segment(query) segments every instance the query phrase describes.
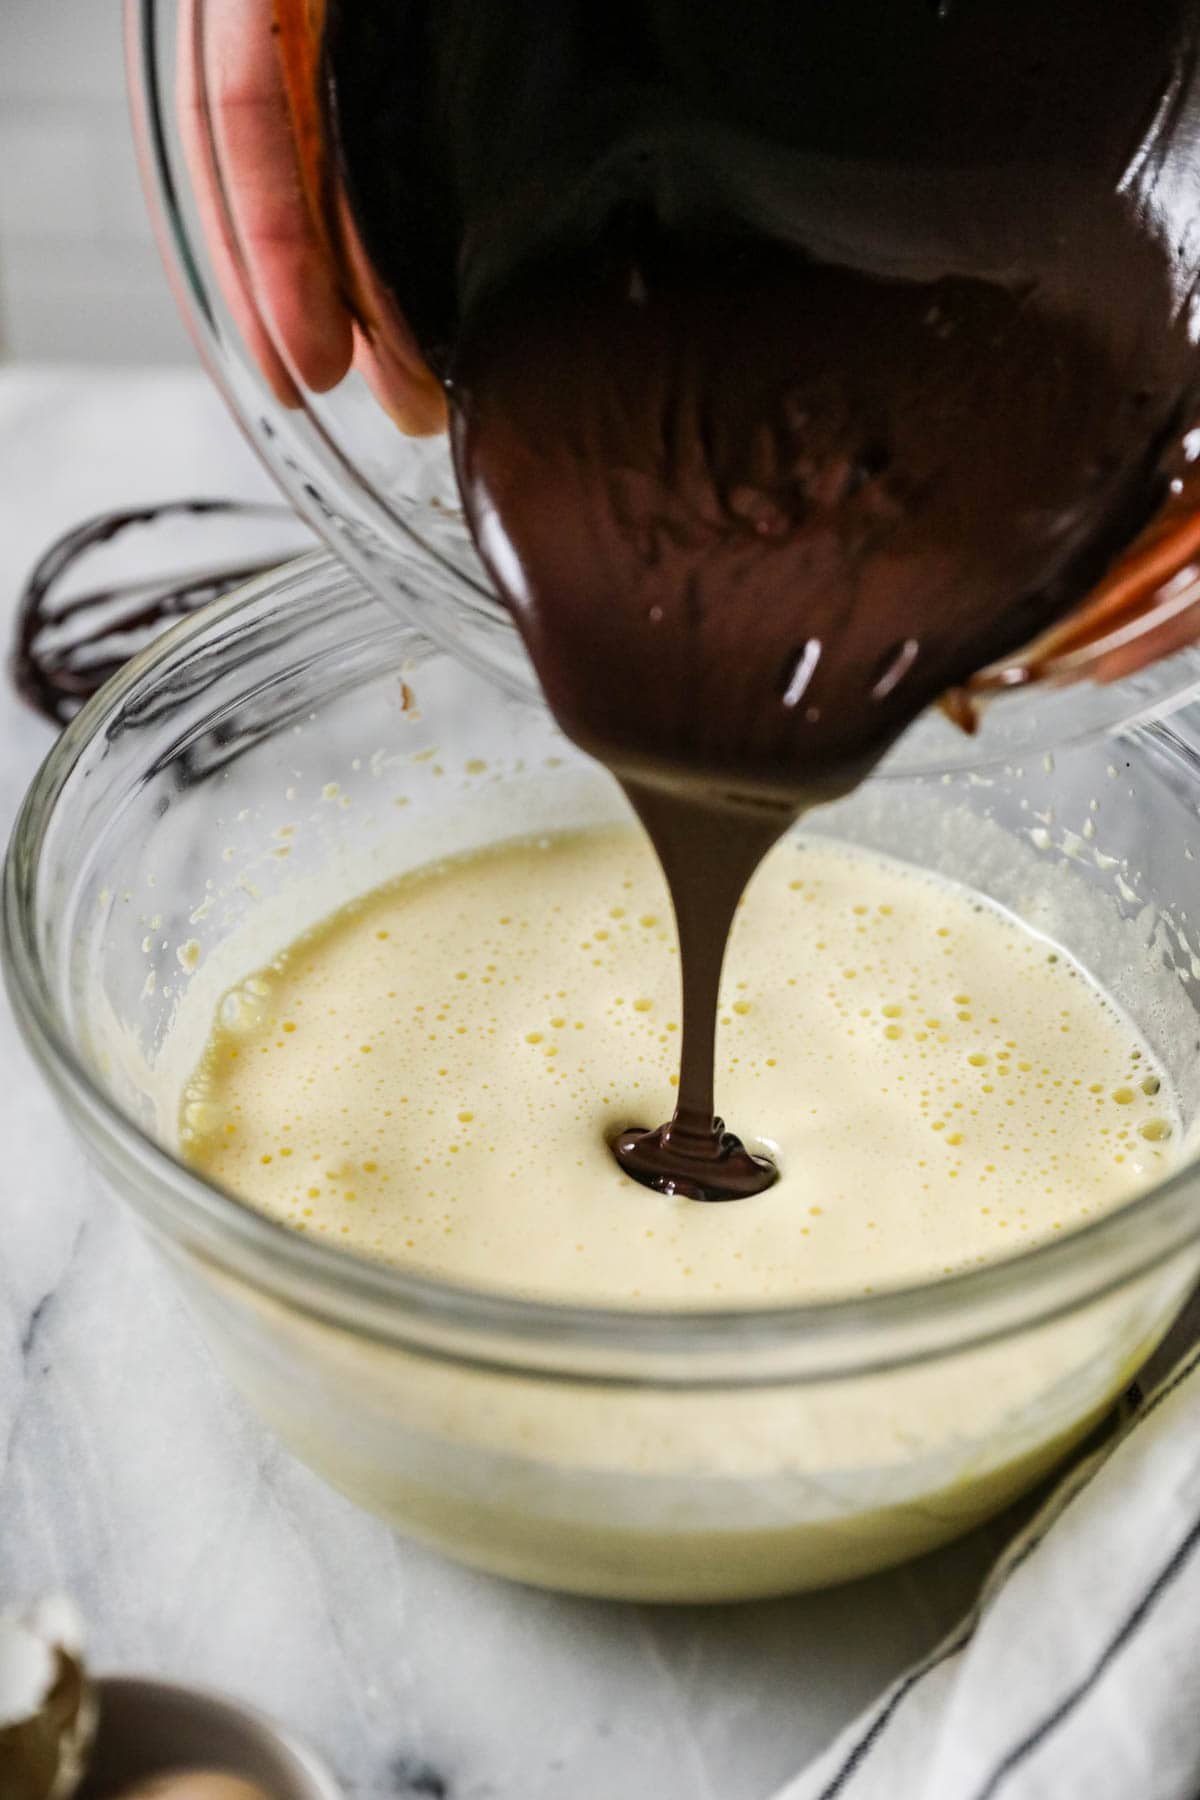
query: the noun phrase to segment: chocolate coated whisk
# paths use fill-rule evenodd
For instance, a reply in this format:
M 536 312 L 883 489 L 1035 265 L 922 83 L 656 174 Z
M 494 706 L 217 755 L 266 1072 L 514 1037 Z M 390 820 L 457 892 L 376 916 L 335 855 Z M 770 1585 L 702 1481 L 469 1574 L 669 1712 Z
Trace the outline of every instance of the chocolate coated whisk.
M 11 662 L 14 684 L 28 704 L 53 723 L 64 726 L 110 676 L 172 623 L 195 612 L 238 585 L 281 564 L 302 548 L 298 523 L 286 505 L 213 498 L 176 501 L 111 511 L 88 520 L 57 539 L 39 560 L 28 579 L 19 603 Z M 131 534 L 159 532 L 172 521 L 229 521 L 274 520 L 289 529 L 265 550 L 242 548 L 181 568 L 177 565 L 94 585 L 80 581 L 89 563 L 98 560 L 103 548 Z M 212 536 L 205 524 L 200 535 Z

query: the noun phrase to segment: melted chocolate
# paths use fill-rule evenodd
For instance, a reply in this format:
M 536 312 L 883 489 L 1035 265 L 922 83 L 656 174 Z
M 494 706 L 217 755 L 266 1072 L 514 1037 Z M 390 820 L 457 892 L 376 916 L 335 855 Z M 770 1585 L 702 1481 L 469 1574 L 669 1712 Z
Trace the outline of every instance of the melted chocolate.
M 599 10 L 578 0 L 358 0 L 331 9 L 326 49 L 341 168 L 360 235 L 448 388 L 459 481 L 481 552 L 518 623 L 563 730 L 617 773 L 656 845 L 670 885 L 682 942 L 684 1036 L 678 1110 L 669 1127 L 621 1135 L 615 1150 L 630 1173 L 669 1191 L 718 1199 L 758 1191 L 774 1172 L 724 1131 L 713 1104 L 716 987 L 732 908 L 760 858 L 797 813 L 852 786 L 923 707 L 1048 630 L 1085 596 L 1164 507 L 1197 406 L 1194 295 L 1200 276 L 1197 55 L 1200 0 L 1157 0 L 1135 9 L 1068 0 L 784 4 L 784 0 L 631 0 Z
M 778 1172 L 770 1156 L 749 1152 L 716 1113 L 714 1087 L 718 988 L 727 940 L 736 907 L 761 858 L 778 837 L 789 816 L 772 807 L 757 814 L 714 804 L 710 797 L 627 781 L 624 787 L 660 857 L 673 902 L 679 939 L 682 986 L 682 1038 L 678 1104 L 672 1119 L 659 1129 L 631 1128 L 619 1134 L 612 1147 L 623 1168 L 635 1178 L 666 1193 L 710 1201 L 746 1198 L 772 1185 Z

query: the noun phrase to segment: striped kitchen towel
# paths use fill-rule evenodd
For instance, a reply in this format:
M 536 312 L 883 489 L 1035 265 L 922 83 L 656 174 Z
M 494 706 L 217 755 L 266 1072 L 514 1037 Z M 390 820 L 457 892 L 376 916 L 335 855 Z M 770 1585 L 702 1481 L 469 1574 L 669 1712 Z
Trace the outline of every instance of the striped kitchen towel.
M 903 1676 L 811 1766 L 776 1795 L 777 1800 L 1198 1800 L 1200 1793 L 1200 1348 L 1195 1348 L 1137 1408 L 1116 1438 L 1074 1467 L 995 1567 L 971 1613 L 925 1660 Z

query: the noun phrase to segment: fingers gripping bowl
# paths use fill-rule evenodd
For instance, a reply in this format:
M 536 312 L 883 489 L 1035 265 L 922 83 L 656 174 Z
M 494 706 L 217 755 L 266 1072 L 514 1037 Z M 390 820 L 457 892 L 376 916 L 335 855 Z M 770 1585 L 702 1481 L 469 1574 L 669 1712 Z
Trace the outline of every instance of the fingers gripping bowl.
M 70 727 L 33 787 L 12 843 L 5 894 L 6 966 L 21 1022 L 103 1184 L 131 1204 L 174 1268 L 221 1360 L 281 1438 L 334 1484 L 405 1530 L 481 1566 L 536 1583 L 610 1596 L 712 1601 L 840 1581 L 925 1549 L 996 1509 L 1046 1467 L 1101 1414 L 1175 1315 L 1200 1266 L 1200 1181 L 1190 1151 L 1161 1186 L 1085 1227 L 1000 1262 L 940 1281 L 805 1305 L 730 1309 L 578 1306 L 520 1299 L 386 1266 L 274 1224 L 199 1177 L 178 1157 L 178 1096 L 211 1021 L 210 996 L 248 972 L 347 894 L 488 840 L 620 819 L 623 804 L 610 780 L 563 742 L 540 707 L 509 698 L 420 641 L 341 572 L 315 558 L 241 592 L 170 634 L 118 678 Z M 1159 726 L 1122 741 L 970 776 L 881 776 L 816 821 L 819 832 L 961 878 L 1060 940 L 1127 1009 L 1172 1081 L 1188 1134 L 1200 1106 L 1195 965 L 1195 756 L 1184 737 Z

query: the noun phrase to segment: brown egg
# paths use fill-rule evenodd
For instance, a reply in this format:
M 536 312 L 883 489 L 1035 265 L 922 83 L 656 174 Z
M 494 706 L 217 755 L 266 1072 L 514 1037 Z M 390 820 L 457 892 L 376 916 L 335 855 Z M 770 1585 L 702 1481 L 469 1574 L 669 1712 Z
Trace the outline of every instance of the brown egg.
M 273 1800 L 272 1796 L 258 1784 L 228 1773 L 192 1769 L 174 1771 L 153 1776 L 122 1790 L 114 1800 Z

